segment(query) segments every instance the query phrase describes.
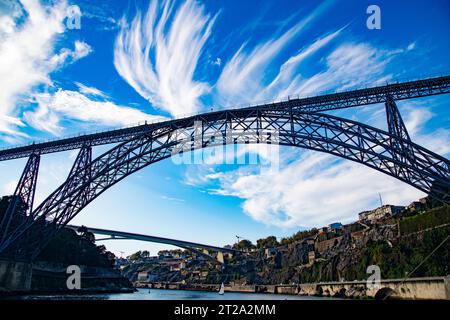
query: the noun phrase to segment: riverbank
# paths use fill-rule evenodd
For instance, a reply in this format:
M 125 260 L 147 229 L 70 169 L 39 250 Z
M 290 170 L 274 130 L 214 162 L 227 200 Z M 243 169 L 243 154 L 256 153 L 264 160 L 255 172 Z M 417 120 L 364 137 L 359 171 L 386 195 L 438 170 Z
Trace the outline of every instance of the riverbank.
M 386 280 L 381 280 L 379 287 L 368 287 L 366 281 L 339 282 L 326 282 L 310 284 L 288 285 L 225 285 L 225 292 L 248 293 L 258 293 L 275 294 L 292 295 L 316 297 L 327 297 L 357 299 L 383 299 L 388 298 L 393 299 L 450 300 L 450 277 L 428 277 L 426 278 L 394 279 Z M 173 283 L 151 282 L 135 282 L 134 285 L 137 288 L 196 291 L 215 292 L 219 290 L 220 284 L 193 284 Z
M 111 268 L 103 267 L 96 267 L 80 265 L 80 289 L 69 290 L 67 286 L 67 265 L 59 263 L 39 261 L 29 265 L 27 268 L 21 267 L 11 272 L 11 265 L 20 265 L 25 264 L 8 261 L 0 261 L 0 279 L 4 280 L 4 286 L 0 286 L 0 297 L 24 295 L 59 294 L 74 294 L 84 295 L 104 293 L 132 293 L 136 290 L 128 279 L 122 276 L 119 271 Z M 26 279 L 20 282 L 27 282 L 29 283 L 19 286 L 13 281 L 15 278 L 20 279 Z M 6 284 L 12 284 L 7 286 Z
M 104 247 L 95 245 L 95 239 L 94 235 L 81 228 L 78 234 L 75 230 L 62 228 L 56 235 L 32 262 L 25 260 L 17 260 L 11 255 L 0 258 L 0 295 L 35 294 L 73 294 L 76 290 L 77 294 L 108 293 L 114 292 L 121 293 L 134 292 L 134 288 L 129 280 L 121 274 L 119 270 L 115 268 L 115 256 Z M 79 283 L 80 289 L 69 290 L 67 280 L 73 275 L 71 282 L 76 278 Z M 69 269 L 70 265 L 74 268 Z

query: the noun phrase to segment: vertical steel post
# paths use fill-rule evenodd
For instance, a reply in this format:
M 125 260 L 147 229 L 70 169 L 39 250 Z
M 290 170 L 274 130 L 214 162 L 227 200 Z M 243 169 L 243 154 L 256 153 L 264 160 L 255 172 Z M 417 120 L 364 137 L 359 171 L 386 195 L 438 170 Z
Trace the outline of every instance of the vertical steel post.
M 91 176 L 92 148 L 89 144 L 84 144 L 80 150 L 69 173 L 67 180 L 71 182 L 66 187 L 63 191 L 64 195 L 78 186 L 81 186 L 82 197 L 86 198 L 89 192 L 89 180 Z M 29 256 L 33 261 L 47 245 L 61 227 L 65 225 L 71 218 L 66 215 L 62 215 L 54 219 L 51 224 L 48 224 L 40 234 L 39 238 L 31 237 L 35 239 L 28 239 L 32 246 L 29 247 Z M 76 180 L 71 178 L 76 177 Z M 69 203 L 68 206 L 73 205 Z
M 32 154 L 29 158 L 16 188 L 13 196 L 12 196 L 4 216 L 0 224 L 0 249 L 7 245 L 7 240 L 10 233 L 9 231 L 11 227 L 21 228 L 26 224 L 28 220 L 33 219 L 32 212 L 36 186 L 40 161 L 40 154 Z M 22 215 L 18 215 L 21 209 L 23 210 Z
M 388 132 L 395 136 L 409 141 L 411 140 L 408 133 L 397 106 L 391 95 L 387 95 L 385 104 L 388 128 Z

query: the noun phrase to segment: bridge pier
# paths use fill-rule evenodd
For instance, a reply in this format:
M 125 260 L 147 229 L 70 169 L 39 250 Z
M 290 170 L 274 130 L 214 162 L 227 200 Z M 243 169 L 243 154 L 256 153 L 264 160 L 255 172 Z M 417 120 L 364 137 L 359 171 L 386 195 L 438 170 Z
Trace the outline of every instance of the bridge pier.
M 32 264 L 28 262 L 24 262 L 9 260 L 5 260 L 1 259 L 0 262 L 0 297 L 2 293 L 9 293 L 26 292 L 31 290 L 32 268 Z
M 33 205 L 39 169 L 40 159 L 40 154 L 34 153 L 30 155 L 7 209 L 2 218 L 0 216 L 0 253 L 16 240 L 17 236 L 23 232 L 33 221 Z

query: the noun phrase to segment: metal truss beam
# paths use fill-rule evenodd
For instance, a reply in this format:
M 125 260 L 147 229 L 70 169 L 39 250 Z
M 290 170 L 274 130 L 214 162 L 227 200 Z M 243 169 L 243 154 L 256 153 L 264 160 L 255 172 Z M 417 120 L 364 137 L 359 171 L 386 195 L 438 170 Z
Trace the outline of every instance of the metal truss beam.
M 395 102 L 391 95 L 387 95 L 385 105 L 386 111 L 388 128 L 388 132 L 393 135 L 398 137 L 404 140 L 411 140 L 407 131 L 407 129 L 402 119 L 401 115 Z
M 33 212 L 34 216 L 50 225 L 56 230 L 64 226 L 87 205 L 109 188 L 131 174 L 151 164 L 179 153 L 207 147 L 229 144 L 264 143 L 298 147 L 323 152 L 360 163 L 398 179 L 448 204 L 450 203 L 448 192 L 450 188 L 450 161 L 410 141 L 388 132 L 354 121 L 326 114 L 274 107 L 270 109 L 266 108 L 224 111 L 220 113 L 210 113 L 180 120 L 141 134 L 116 146 L 93 161 L 90 166 L 89 179 L 85 178 L 85 170 L 77 170 L 38 207 Z M 398 145 L 404 146 L 414 154 L 406 157 L 401 148 L 392 147 Z M 21 237 L 29 241 L 33 239 L 17 234 L 7 240 L 11 243 Z M 200 134 L 197 123 L 201 123 Z
M 91 177 L 92 147 L 88 144 L 84 144 L 81 148 L 68 175 L 67 181 L 69 181 L 64 190 L 63 193 L 65 193 L 80 185 L 86 184 Z M 62 216 L 57 219 L 52 220 L 50 225 L 45 226 L 40 233 L 39 239 L 36 237 L 27 237 L 28 252 L 27 254 L 33 259 L 43 250 L 48 243 L 55 235 L 58 230 L 58 225 L 62 219 L 71 219 L 71 217 Z M 89 190 L 87 187 L 80 195 L 82 197 L 87 197 Z M 36 241 L 29 241 L 34 238 Z
M 34 219 L 33 212 L 33 205 L 39 169 L 40 159 L 40 155 L 31 153 L 15 190 L 14 194 L 11 198 L 7 209 L 0 223 L 0 248 L 6 247 L 10 244 L 7 240 L 11 233 L 19 232 L 22 229 L 26 228 L 26 225 L 32 223 Z
M 445 76 L 434 78 L 393 84 L 339 93 L 328 94 L 314 97 L 291 99 L 279 102 L 272 102 L 251 107 L 233 110 L 237 112 L 240 110 L 279 109 L 291 109 L 296 112 L 323 112 L 331 110 L 354 107 L 386 102 L 386 97 L 389 96 L 396 100 L 400 100 L 449 93 L 450 91 L 450 76 Z M 42 154 L 78 149 L 87 143 L 92 146 L 115 143 L 120 143 L 133 138 L 141 134 L 147 133 L 172 124 L 175 125 L 191 120 L 195 117 L 188 117 L 188 118 L 172 120 L 156 123 L 137 126 L 118 130 L 114 130 L 45 142 L 41 143 L 34 143 L 29 145 L 4 149 L 0 151 L 0 161 L 26 157 L 35 152 Z M 221 116 L 222 111 L 208 113 L 211 115 Z
M 40 225 L 40 230 L 34 230 L 33 233 L 39 235 L 38 237 L 28 234 L 23 238 L 27 240 L 17 244 L 20 246 L 20 252 L 13 252 L 17 257 L 25 259 L 37 256 L 42 249 L 48 244 L 49 240 L 53 237 L 57 230 L 55 226 L 58 222 L 58 220 L 52 221 L 51 224 L 46 223 L 45 218 L 32 215 L 33 219 L 37 218 L 35 222 Z M 84 144 L 80 150 L 76 158 L 66 181 L 70 181 L 66 186 L 66 190 L 70 190 L 80 184 L 86 183 L 90 178 L 92 155 L 92 148 L 90 145 Z M 23 225 L 22 227 L 15 230 L 8 236 L 14 239 L 28 229 L 29 225 Z M 3 245 L 5 246 L 0 246 L 0 252 L 5 248 L 8 244 Z
M 386 114 L 388 131 L 392 136 L 399 139 L 390 138 L 390 143 L 392 150 L 397 150 L 391 154 L 397 160 L 402 161 L 406 161 L 410 160 L 410 162 L 414 163 L 414 151 L 410 147 L 409 143 L 405 143 L 404 141 L 410 142 L 411 140 L 406 127 L 404 123 L 395 101 L 394 100 L 391 95 L 387 95 L 385 105 Z M 399 167 L 394 170 L 399 170 L 404 172 L 397 172 L 397 175 L 408 174 L 408 171 L 405 171 L 404 168 Z

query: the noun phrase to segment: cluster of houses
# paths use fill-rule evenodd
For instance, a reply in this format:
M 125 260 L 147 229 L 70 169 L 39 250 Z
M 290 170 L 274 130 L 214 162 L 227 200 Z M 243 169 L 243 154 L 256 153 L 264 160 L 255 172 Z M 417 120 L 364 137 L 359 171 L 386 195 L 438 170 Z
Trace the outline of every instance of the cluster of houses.
M 317 233 L 314 236 L 303 239 L 300 243 L 293 244 L 299 247 L 297 248 L 304 253 L 302 259 L 304 264 L 310 265 L 318 258 L 320 257 L 322 253 L 339 242 L 343 235 L 343 230 L 344 226 L 340 222 L 336 222 L 323 227 L 319 229 Z M 274 258 L 279 255 L 287 254 L 288 248 L 286 247 L 281 247 L 277 248 L 268 248 L 264 249 L 264 257 L 267 259 Z
M 427 204 L 428 198 L 425 197 L 420 199 L 419 201 L 414 201 L 407 206 L 384 205 L 373 210 L 365 211 L 359 213 L 359 221 L 366 223 L 367 222 L 373 224 L 379 221 L 389 217 L 393 217 L 401 213 L 406 211 L 411 212 L 419 212 L 427 208 Z
M 162 253 L 157 256 L 151 256 L 145 259 L 145 261 L 137 261 L 140 263 L 144 263 L 147 265 L 153 265 L 153 267 L 163 267 L 167 268 L 171 272 L 177 271 L 181 271 L 185 270 L 188 265 L 195 264 L 200 264 L 205 261 L 205 257 L 194 255 L 187 255 L 183 253 L 179 253 L 167 251 Z M 158 275 L 151 272 L 151 270 L 138 271 L 137 280 L 143 282 L 150 281 L 148 282 L 156 281 Z M 199 271 L 195 270 L 190 272 L 193 273 L 197 272 L 199 277 L 207 276 L 207 271 L 205 276 Z
M 345 232 L 349 234 L 352 240 L 353 245 L 363 238 L 365 230 L 370 229 L 369 225 L 373 225 L 387 218 L 394 217 L 404 212 L 415 213 L 421 212 L 427 208 L 427 198 L 423 198 L 418 201 L 413 202 L 407 206 L 383 205 L 375 209 L 359 213 L 359 218 L 357 222 L 343 226 L 340 222 L 333 223 L 318 229 L 318 232 L 312 237 L 305 238 L 299 243 L 295 244 L 304 252 L 303 263 L 307 265 L 311 265 L 315 261 L 323 256 L 327 252 L 334 247 L 340 244 L 344 237 Z M 279 248 L 266 248 L 264 252 L 265 258 L 273 258 L 290 249 L 281 247 Z

